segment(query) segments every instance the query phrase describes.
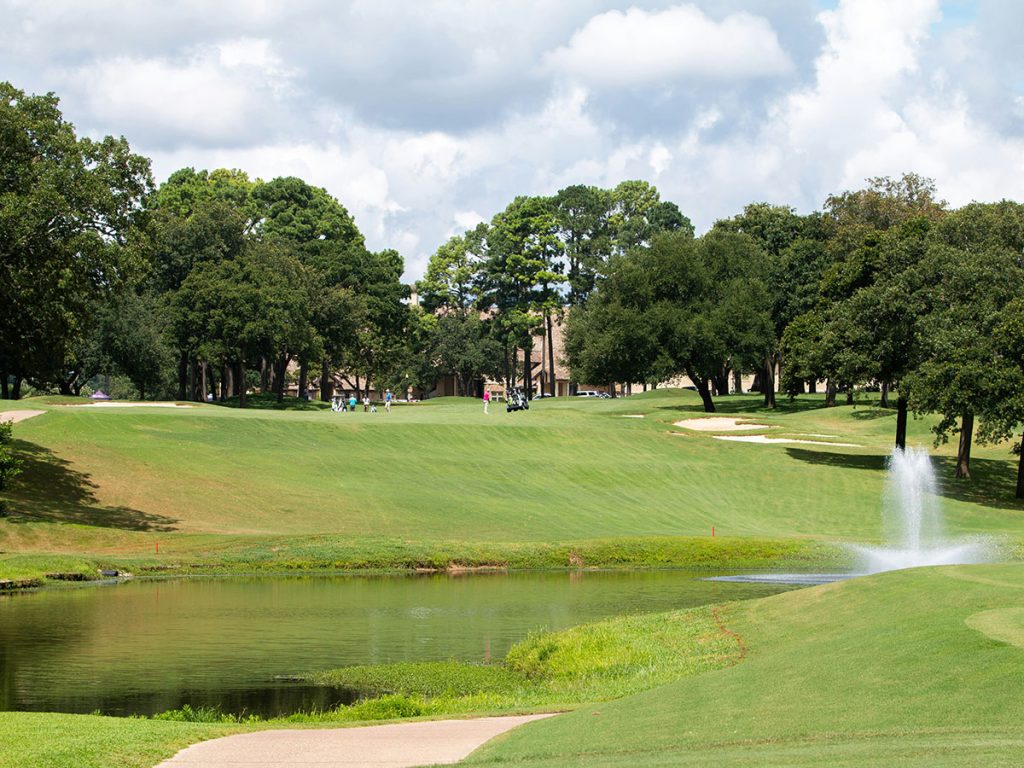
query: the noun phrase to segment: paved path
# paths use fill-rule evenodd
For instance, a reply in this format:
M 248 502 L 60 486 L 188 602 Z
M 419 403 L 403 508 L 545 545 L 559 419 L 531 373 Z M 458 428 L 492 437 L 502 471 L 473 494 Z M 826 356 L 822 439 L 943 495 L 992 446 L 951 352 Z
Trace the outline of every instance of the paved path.
M 46 413 L 42 410 L 12 410 L 0 412 L 0 421 L 15 423 Z
M 264 768 L 270 766 L 284 766 L 288 768 L 354 768 L 358 766 L 377 768 L 410 768 L 414 766 L 455 763 L 492 738 L 524 723 L 552 715 L 538 715 L 416 722 L 364 727 L 331 729 L 272 730 L 229 736 L 190 746 L 155 768 Z

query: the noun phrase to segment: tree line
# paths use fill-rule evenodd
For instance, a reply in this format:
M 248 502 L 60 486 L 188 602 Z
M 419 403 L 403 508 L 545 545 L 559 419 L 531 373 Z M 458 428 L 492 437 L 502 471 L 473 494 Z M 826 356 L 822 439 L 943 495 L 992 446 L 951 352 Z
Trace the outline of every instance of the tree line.
M 869 386 L 897 408 L 896 445 L 905 446 L 908 413 L 938 413 L 937 440 L 959 436 L 957 475 L 969 477 L 971 442 L 1008 440 L 1024 421 L 1024 207 L 1015 202 L 973 203 L 955 211 L 936 197 L 934 182 L 915 175 L 870 179 L 863 189 L 828 196 L 820 210 L 804 216 L 787 206 L 753 203 L 697 238 L 690 220 L 646 181 L 626 181 L 611 189 L 572 184 L 551 196 L 519 196 L 491 219 L 439 246 L 416 289 L 420 302 L 408 301 L 401 256 L 391 249 L 372 253 L 345 207 L 325 191 L 292 176 L 264 182 L 237 170 L 180 170 L 156 188 L 147 159 L 132 152 L 125 138 L 80 139 L 60 112 L 55 95 L 31 96 L 0 82 L 0 383 L 3 397 L 19 398 L 23 385 L 74 395 L 99 373 L 124 375 L 141 397 L 244 399 L 253 388 L 282 396 L 288 372 L 296 366 L 300 393 L 317 377 L 322 397 L 329 400 L 334 372 L 344 369 L 359 387 L 426 388 L 441 374 L 452 375 L 465 395 L 485 376 L 531 387 L 534 338 L 547 335 L 544 381 L 554 390 L 553 325 L 565 323 L 566 358 L 575 381 L 656 384 L 685 374 L 693 383 L 707 411 L 751 372 L 768 408 L 775 406 L 776 388 L 793 398 L 823 385 L 826 406 Z M 1024 456 L 1016 494 L 1024 498 Z
M 793 398 L 824 384 L 826 405 L 834 405 L 840 392 L 852 403 L 856 389 L 877 388 L 884 408 L 894 397 L 897 414 L 895 445 L 905 449 L 908 413 L 937 414 L 936 441 L 958 436 L 957 477 L 969 477 L 972 441 L 997 442 L 1011 439 L 1024 423 L 1024 206 L 1016 202 L 972 203 L 954 211 L 937 198 L 934 182 L 908 173 L 899 179 L 874 178 L 862 189 L 829 196 L 820 212 L 800 216 L 790 207 L 754 203 L 734 217 L 718 221 L 699 239 L 681 231 L 656 236 L 648 246 L 610 255 L 595 288 L 568 320 L 568 353 L 575 375 L 595 381 L 662 381 L 683 373 L 694 383 L 708 412 L 715 411 L 714 394 L 727 395 L 729 373 L 754 372 L 766 406 L 775 407 L 775 372 L 781 371 L 780 390 Z M 1024 499 L 1023 435 L 1013 449 L 1020 454 L 1016 496 Z
M 300 392 L 305 390 L 311 374 L 324 379 L 323 396 L 328 399 L 333 372 L 343 367 L 358 381 L 392 382 L 409 355 L 403 347 L 410 318 L 401 256 L 393 250 L 371 253 L 348 211 L 325 191 L 294 177 L 252 181 L 243 171 L 182 169 L 155 188 L 147 159 L 133 153 L 124 138 L 98 141 L 77 137 L 53 94 L 30 96 L 5 83 L 0 84 L 0 127 L 4 151 L 0 157 L 0 382 L 3 398 L 19 398 L 23 385 L 75 395 L 98 374 L 119 374 L 129 379 L 139 397 L 174 397 L 194 400 L 237 398 L 244 407 L 247 391 L 255 387 L 282 397 L 289 366 L 297 362 Z

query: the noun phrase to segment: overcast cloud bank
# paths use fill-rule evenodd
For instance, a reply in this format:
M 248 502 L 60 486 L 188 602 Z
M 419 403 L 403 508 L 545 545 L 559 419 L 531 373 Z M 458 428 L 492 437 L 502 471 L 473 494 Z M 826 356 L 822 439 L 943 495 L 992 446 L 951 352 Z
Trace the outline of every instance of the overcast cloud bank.
M 152 157 L 158 182 L 179 167 L 237 167 L 262 178 L 293 174 L 326 188 L 351 210 L 372 248 L 395 247 L 406 257 L 408 279 L 419 277 L 431 252 L 448 236 L 493 215 L 517 194 L 549 194 L 573 182 L 612 187 L 625 178 L 649 179 L 702 229 L 758 199 L 814 210 L 828 193 L 861 186 L 866 177 L 914 171 L 934 178 L 949 203 L 1024 197 L 1024 97 L 1018 75 L 1024 54 L 1014 37 L 1024 23 L 1024 3 L 866 0 L 832 3 L 790 0 L 611 3 L 600 0 L 507 3 L 438 1 L 409 4 L 306 2 L 37 2 L 0 0 L 0 76 L 31 92 L 56 91 L 67 116 L 84 135 L 124 134 L 135 150 Z

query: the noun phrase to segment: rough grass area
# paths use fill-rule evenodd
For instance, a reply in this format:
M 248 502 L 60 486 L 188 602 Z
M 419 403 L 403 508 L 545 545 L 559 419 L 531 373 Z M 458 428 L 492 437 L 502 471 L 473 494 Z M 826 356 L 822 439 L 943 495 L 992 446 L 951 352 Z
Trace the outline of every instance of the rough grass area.
M 419 714 L 449 714 L 570 708 L 581 703 L 621 697 L 671 681 L 735 663 L 740 658 L 741 646 L 719 623 L 717 608 L 706 606 L 679 611 L 614 618 L 564 630 L 533 635 L 512 648 L 503 663 L 495 665 L 473 665 L 454 662 L 380 665 L 342 668 L 309 676 L 315 684 L 351 688 L 384 695 L 384 701 L 370 700 L 322 714 L 321 718 L 363 719 L 382 706 L 386 712 L 399 701 Z
M 561 766 L 823 766 L 1019 766 L 1024 740 L 1019 724 L 1024 713 L 1024 688 L 1019 684 L 1024 652 L 1020 647 L 994 638 L 972 618 L 1024 602 L 1024 566 L 953 567 L 896 572 L 730 605 L 726 623 L 748 646 L 746 661 L 727 669 L 692 677 L 614 702 L 585 706 L 573 713 L 524 728 L 479 751 L 467 762 L 472 765 Z M 1008 621 L 997 622 L 1003 632 Z
M 91 580 L 99 578 L 99 565 L 94 561 L 80 557 L 55 555 L 17 555 L 0 554 L 0 582 L 9 580 L 14 581 L 36 580 L 42 583 L 71 580 Z

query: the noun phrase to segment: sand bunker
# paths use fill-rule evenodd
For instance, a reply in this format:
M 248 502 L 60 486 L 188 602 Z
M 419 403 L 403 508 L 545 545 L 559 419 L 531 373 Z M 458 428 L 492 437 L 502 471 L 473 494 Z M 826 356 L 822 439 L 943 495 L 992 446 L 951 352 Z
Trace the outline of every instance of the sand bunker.
M 680 427 L 692 430 L 710 432 L 745 431 L 773 428 L 769 425 L 748 423 L 741 424 L 739 419 L 727 417 L 707 417 L 690 419 L 674 422 L 674 426 Z
M 0 412 L 0 421 L 13 423 L 17 423 L 25 420 L 46 413 L 42 410 L 13 410 Z
M 752 435 L 748 436 L 714 436 L 715 439 L 732 441 L 765 444 L 792 443 L 798 443 L 825 446 L 854 447 L 860 447 L 856 444 L 811 440 L 807 440 L 792 438 L 771 438 L 760 435 Z
M 83 407 L 118 408 L 141 407 L 183 408 L 192 408 L 192 405 L 174 403 L 172 402 L 131 402 L 109 401 L 96 401 L 98 402 L 84 404 Z
M 629 418 L 640 419 L 644 418 L 644 415 L 640 414 L 628 414 L 624 415 L 621 415 L 622 418 Z

